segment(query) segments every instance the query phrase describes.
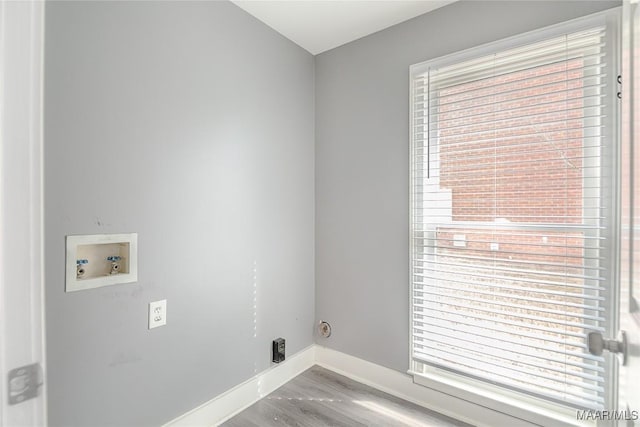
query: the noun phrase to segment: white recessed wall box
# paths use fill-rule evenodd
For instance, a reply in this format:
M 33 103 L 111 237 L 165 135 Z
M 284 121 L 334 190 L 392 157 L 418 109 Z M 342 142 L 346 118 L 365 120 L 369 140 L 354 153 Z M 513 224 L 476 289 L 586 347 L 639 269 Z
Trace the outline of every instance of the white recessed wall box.
M 76 235 L 66 237 L 66 291 L 71 292 L 124 283 L 137 282 L 137 233 L 129 233 L 127 234 Z

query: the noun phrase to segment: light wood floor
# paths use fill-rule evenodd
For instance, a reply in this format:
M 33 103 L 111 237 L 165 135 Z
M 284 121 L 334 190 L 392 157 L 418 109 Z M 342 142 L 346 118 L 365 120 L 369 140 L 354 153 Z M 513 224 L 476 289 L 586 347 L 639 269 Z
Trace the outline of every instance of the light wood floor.
M 314 366 L 226 422 L 222 427 L 260 427 L 283 426 L 318 427 L 332 426 L 341 427 L 370 426 L 405 426 L 416 427 L 421 426 L 448 427 L 469 425 L 439 414 L 347 378 L 318 366 Z

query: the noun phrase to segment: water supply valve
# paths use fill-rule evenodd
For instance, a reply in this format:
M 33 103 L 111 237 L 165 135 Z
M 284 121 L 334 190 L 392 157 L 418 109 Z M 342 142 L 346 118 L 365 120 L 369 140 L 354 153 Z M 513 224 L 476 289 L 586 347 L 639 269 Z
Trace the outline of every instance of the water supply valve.
M 111 256 L 107 257 L 107 260 L 111 262 L 111 269 L 110 274 L 118 274 L 119 272 L 120 266 L 119 262 L 122 258 L 119 256 Z
M 77 276 L 76 276 L 78 279 L 83 278 L 86 272 L 85 264 L 89 264 L 87 259 L 77 259 L 76 261 L 77 267 L 76 272 Z

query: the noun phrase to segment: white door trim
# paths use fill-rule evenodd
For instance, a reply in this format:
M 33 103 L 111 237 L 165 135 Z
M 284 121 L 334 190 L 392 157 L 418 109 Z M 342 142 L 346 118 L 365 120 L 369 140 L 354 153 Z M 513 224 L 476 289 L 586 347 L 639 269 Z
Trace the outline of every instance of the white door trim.
M 37 363 L 43 368 L 42 377 L 44 381 L 45 353 L 44 334 L 43 241 L 43 170 L 42 117 L 44 1 L 32 0 L 14 1 L 0 0 L 0 373 L 0 427 L 19 426 L 43 426 L 47 424 L 45 387 L 41 385 L 37 398 L 12 405 L 8 405 L 8 372 L 16 367 Z
M 638 0 L 623 0 L 622 52 L 622 124 L 621 169 L 622 173 L 621 192 L 622 202 L 621 233 L 620 318 L 620 329 L 626 331 L 628 340 L 628 352 L 626 364 L 618 367 L 618 405 L 616 409 L 636 423 L 640 417 L 640 384 L 637 380 L 640 376 L 640 310 L 640 276 L 638 251 L 640 247 L 640 165 L 639 158 L 640 127 L 638 120 L 640 116 L 640 54 L 637 50 L 640 46 L 640 12 Z

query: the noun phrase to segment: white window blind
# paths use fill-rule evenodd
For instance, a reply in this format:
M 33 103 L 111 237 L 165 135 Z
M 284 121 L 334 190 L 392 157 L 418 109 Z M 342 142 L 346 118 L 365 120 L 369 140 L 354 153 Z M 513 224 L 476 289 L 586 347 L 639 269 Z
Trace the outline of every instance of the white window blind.
M 601 26 L 534 42 L 469 60 L 438 66 L 424 64 L 412 70 L 412 196 L 411 343 L 414 366 L 442 369 L 572 407 L 602 409 L 605 402 L 605 359 L 588 353 L 584 340 L 589 331 L 608 331 L 614 203 L 612 112 L 615 95 L 605 27 Z

